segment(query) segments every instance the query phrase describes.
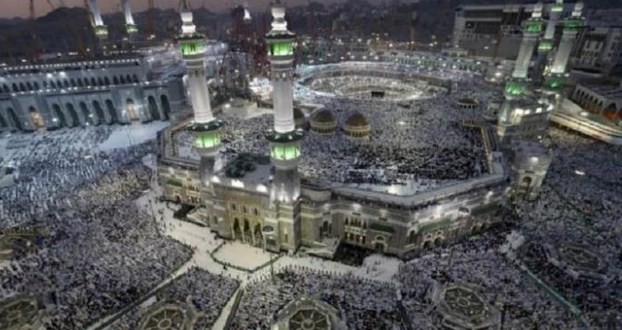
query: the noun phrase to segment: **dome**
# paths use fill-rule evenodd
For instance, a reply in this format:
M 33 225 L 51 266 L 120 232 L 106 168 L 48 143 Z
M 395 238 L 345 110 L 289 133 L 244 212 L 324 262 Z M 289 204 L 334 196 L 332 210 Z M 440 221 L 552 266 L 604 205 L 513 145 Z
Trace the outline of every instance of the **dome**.
M 324 110 L 321 110 L 313 116 L 313 120 L 314 122 L 323 123 L 328 123 L 336 121 L 336 119 L 334 115 L 331 111 L 327 109 L 322 109 Z
M 370 125 L 366 117 L 360 113 L 356 112 L 353 114 L 346 120 L 345 125 L 348 126 L 359 127 L 366 126 Z
M 365 116 L 358 112 L 355 112 L 347 119 L 344 126 L 344 130 L 347 136 L 356 139 L 368 139 L 370 135 L 371 131 L 371 126 L 369 122 Z
M 321 134 L 330 134 L 334 133 L 337 129 L 337 120 L 334 114 L 330 110 L 326 109 L 323 109 L 313 114 L 311 122 L 311 129 L 315 132 Z
M 457 103 L 461 108 L 470 109 L 476 108 L 478 105 L 479 104 L 477 100 L 470 98 L 463 98 L 459 100 L 458 99 Z

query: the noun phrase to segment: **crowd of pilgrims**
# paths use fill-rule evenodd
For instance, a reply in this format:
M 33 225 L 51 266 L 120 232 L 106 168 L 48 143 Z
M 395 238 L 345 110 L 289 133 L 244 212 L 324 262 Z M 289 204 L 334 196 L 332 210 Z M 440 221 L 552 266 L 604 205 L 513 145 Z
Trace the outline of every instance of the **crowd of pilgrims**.
M 237 289 L 239 285 L 239 282 L 229 277 L 213 274 L 198 268 L 192 267 L 179 278 L 175 279 L 172 284 L 159 291 L 155 294 L 155 298 L 149 306 L 140 306 L 130 312 L 112 325 L 112 330 L 131 330 L 136 329 L 141 322 L 146 321 L 147 312 L 150 307 L 159 303 L 172 304 L 176 304 L 188 311 L 187 316 L 197 316 L 193 323 L 193 329 L 210 329 L 217 319 L 228 301 Z
M 279 270 L 274 280 L 258 277 L 246 286 L 231 329 L 269 329 L 275 313 L 297 297 L 317 298 L 334 306 L 352 329 L 402 329 L 406 323 L 425 329 L 441 329 L 441 317 L 429 300 L 431 286 L 459 282 L 473 283 L 481 288 L 487 303 L 503 311 L 504 329 L 580 329 L 580 321 L 513 263 L 519 263 L 576 306 L 591 325 L 605 330 L 622 328 L 619 316 L 622 287 L 618 272 L 622 263 L 622 189 L 622 149 L 552 127 L 545 141 L 553 148 L 554 158 L 538 198 L 533 202 L 518 202 L 512 225 L 527 241 L 513 262 L 498 252 L 507 232 L 493 230 L 449 247 L 439 247 L 402 265 L 391 283 L 292 266 Z M 155 149 L 152 143 L 104 152 L 95 147 L 110 135 L 109 127 L 63 130 L 25 138 L 18 136 L 9 138 L 4 160 L 17 168 L 16 184 L 0 190 L 0 230 L 36 231 L 37 238 L 15 250 L 11 260 L 0 265 L 0 301 L 23 294 L 39 297 L 46 312 L 45 329 L 84 329 L 106 315 L 118 311 L 155 286 L 191 257 L 191 248 L 160 234 L 153 217 L 136 206 L 134 199 L 148 187 L 154 173 L 140 161 Z M 398 182 L 408 177 L 445 180 L 469 177 L 485 171 L 483 149 L 479 134 L 459 126 L 461 121 L 479 120 L 472 113 L 454 106 L 455 98 L 472 97 L 480 92 L 478 81 L 463 80 L 449 96 L 400 104 L 391 102 L 334 98 L 312 99 L 334 112 L 340 124 L 355 110 L 364 114 L 373 126 L 370 142 L 351 142 L 340 132 L 332 136 L 307 135 L 303 145 L 303 157 L 300 167 L 303 176 L 325 178 L 339 182 Z M 210 327 L 239 283 L 231 279 L 193 269 L 156 295 L 159 301 L 185 302 L 201 313 L 196 328 Z M 538 242 L 549 242 L 555 246 L 576 245 L 592 250 L 606 261 L 609 284 L 572 278 L 549 263 Z M 263 135 L 272 127 L 272 116 L 265 115 L 245 120 L 225 115 L 223 156 L 228 157 L 240 152 L 267 153 L 268 143 Z M 114 329 L 131 329 L 140 319 L 142 310 L 124 316 Z M 191 153 L 190 138 L 182 132 L 175 137 L 184 152 Z M 351 167 L 360 167 L 354 177 Z
M 444 329 L 441 325 L 443 316 L 434 310 L 435 302 L 431 300 L 433 287 L 446 285 L 452 283 L 464 283 L 473 284 L 481 289 L 483 302 L 500 310 L 504 315 L 501 329 L 580 329 L 580 324 L 562 305 L 541 288 L 518 267 L 497 250 L 504 242 L 505 228 L 501 230 L 497 229 L 448 247 L 437 247 L 430 253 L 402 265 L 397 274 L 400 283 L 403 303 L 411 324 L 418 324 L 427 329 Z
M 372 92 L 380 91 L 384 94 L 383 99 L 397 100 L 410 99 L 417 99 L 435 96 L 434 89 L 426 90 L 425 82 L 408 84 L 394 78 L 390 78 L 358 75 L 353 74 L 335 77 L 326 77 L 313 80 L 308 87 L 321 93 L 328 94 L 332 94 L 341 97 L 353 97 L 367 99 L 373 98 Z
M 522 219 L 521 228 L 528 241 L 519 251 L 519 258 L 535 273 L 585 313 L 593 326 L 604 329 L 622 329 L 622 320 L 619 315 L 622 305 L 622 279 L 616 270 L 622 266 L 622 188 L 622 174 L 619 170 L 622 166 L 622 149 L 618 146 L 613 146 L 557 128 L 551 128 L 549 132 L 549 140 L 554 152 L 553 160 L 537 200 L 530 203 L 521 203 L 517 211 Z M 553 265 L 545 253 L 542 243 L 550 243 L 554 249 L 572 246 L 588 249 L 608 264 L 604 269 L 599 271 L 604 280 L 593 280 L 573 277 L 566 272 Z
M 347 137 L 341 129 L 332 135 L 320 135 L 309 131 L 302 142 L 302 157 L 298 168 L 302 178 L 310 182 L 388 185 L 409 185 L 434 186 L 440 183 L 468 179 L 479 176 L 487 172 L 486 156 L 481 129 L 477 127 L 466 127 L 463 123 L 481 121 L 481 113 L 459 108 L 455 101 L 465 97 L 474 97 L 479 88 L 485 88 L 478 79 L 457 82 L 453 92 L 447 96 L 403 102 L 395 102 L 383 100 L 369 100 L 312 95 L 300 96 L 305 101 L 320 105 L 333 113 L 341 127 L 350 115 L 358 111 L 367 118 L 371 126 L 371 135 L 368 141 L 356 141 Z M 273 116 L 271 112 L 249 118 L 241 118 L 227 112 L 221 115 L 225 123 L 222 132 L 223 147 L 220 155 L 225 163 L 237 154 L 245 152 L 267 155 L 270 151 L 266 135 L 273 127 Z M 189 133 L 182 131 L 175 135 L 175 142 L 178 147 L 178 155 L 198 159 L 198 154 L 192 148 L 192 139 Z M 308 123 L 315 113 L 310 113 L 306 115 Z
M 397 308 L 397 298 L 395 285 L 389 282 L 383 282 L 366 279 L 347 274 L 336 274 L 329 271 L 317 271 L 301 266 L 291 266 L 278 271 L 272 279 L 259 279 L 246 285 L 230 329 L 235 330 L 248 330 L 270 329 L 273 323 L 277 321 L 274 317 L 278 311 L 297 298 L 303 298 L 316 299 L 327 303 L 336 309 L 350 329 L 404 329 L 402 322 L 402 317 Z
M 12 137 L 10 143 L 22 144 L 20 151 L 7 152 L 6 160 L 15 163 L 19 175 L 16 184 L 0 190 L 0 229 L 4 232 L 25 233 L 25 238 L 15 245 L 4 239 L 5 248 L 13 248 L 13 256 L 0 267 L 0 302 L 12 297 L 30 294 L 40 300 L 46 315 L 44 323 L 46 329 L 84 329 L 104 316 L 122 308 L 149 290 L 191 257 L 191 248 L 161 235 L 152 216 L 136 207 L 134 200 L 148 185 L 154 173 L 140 161 L 145 155 L 154 151 L 154 145 L 149 143 L 103 153 L 95 147 L 109 132 L 105 129 L 89 128 L 85 130 L 68 130 L 49 132 L 43 135 L 30 135 L 25 139 L 32 139 L 31 144 L 25 144 L 23 136 Z

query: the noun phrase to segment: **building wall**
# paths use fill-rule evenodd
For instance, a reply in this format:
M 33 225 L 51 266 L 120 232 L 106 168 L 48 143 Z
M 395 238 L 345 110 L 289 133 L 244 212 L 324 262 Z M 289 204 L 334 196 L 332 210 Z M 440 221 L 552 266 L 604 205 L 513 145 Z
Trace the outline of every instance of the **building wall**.
M 597 114 L 609 120 L 616 122 L 622 120 L 622 87 L 610 86 L 608 92 L 599 91 L 598 88 L 603 89 L 607 87 L 604 85 L 594 89 L 589 86 L 578 84 L 572 93 L 570 98 L 585 110 L 591 113 Z
M 575 68 L 595 71 L 608 74 L 617 66 L 622 64 L 622 28 L 618 27 L 593 27 L 585 29 L 580 35 L 573 56 L 573 64 Z
M 521 42 L 521 23 L 530 17 L 535 4 L 508 4 L 506 5 L 467 5 L 457 8 L 455 17 L 453 41 L 453 45 L 469 50 L 471 56 L 496 57 L 515 61 Z M 562 17 L 572 12 L 574 4 L 568 3 L 564 5 Z M 552 7 L 552 3 L 544 4 L 543 14 L 547 19 Z
M 264 244 L 260 231 L 267 224 L 274 226 L 277 234 L 277 243 L 280 249 L 293 251 L 302 246 L 319 246 L 325 238 L 335 238 L 345 243 L 400 256 L 405 256 L 425 248 L 447 243 L 490 226 L 494 219 L 486 215 L 498 209 L 505 202 L 507 185 L 503 182 L 450 196 L 432 205 L 416 209 L 401 208 L 380 202 L 363 202 L 341 196 L 330 190 L 304 187 L 299 205 L 281 205 L 279 210 L 271 209 L 269 194 L 217 184 L 213 185 L 214 193 L 209 195 L 210 201 L 199 201 L 199 182 L 196 170 L 180 168 L 169 165 L 159 165 L 158 176 L 166 200 L 192 205 L 208 204 L 204 222 L 222 237 L 242 240 L 246 243 L 260 247 Z
M 177 89 L 181 83 L 176 79 L 161 81 L 146 81 L 147 73 L 139 61 L 119 62 L 110 61 L 100 64 L 95 61 L 69 64 L 65 67 L 54 65 L 47 65 L 16 67 L 7 68 L 0 72 L 0 129 L 24 131 L 32 131 L 42 126 L 48 129 L 56 128 L 131 122 L 136 121 L 167 120 L 183 101 Z

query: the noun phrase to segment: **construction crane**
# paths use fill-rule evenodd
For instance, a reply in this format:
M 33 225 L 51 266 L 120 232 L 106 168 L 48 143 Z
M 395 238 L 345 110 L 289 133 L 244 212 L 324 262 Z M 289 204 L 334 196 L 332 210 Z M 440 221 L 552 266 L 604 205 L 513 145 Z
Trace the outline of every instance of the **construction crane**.
M 151 39 L 155 38 L 155 5 L 154 0 L 148 0 L 148 7 L 147 12 L 148 14 L 147 21 L 145 29 L 145 38 L 147 39 Z
M 192 9 L 191 5 L 190 0 L 179 0 L 177 8 L 178 10 L 185 9 Z
M 31 38 L 32 38 L 30 46 L 29 45 L 28 56 L 31 61 L 37 61 L 43 51 L 43 47 L 41 41 L 38 36 L 36 25 L 36 15 L 34 3 L 34 0 L 29 0 L 29 21 Z

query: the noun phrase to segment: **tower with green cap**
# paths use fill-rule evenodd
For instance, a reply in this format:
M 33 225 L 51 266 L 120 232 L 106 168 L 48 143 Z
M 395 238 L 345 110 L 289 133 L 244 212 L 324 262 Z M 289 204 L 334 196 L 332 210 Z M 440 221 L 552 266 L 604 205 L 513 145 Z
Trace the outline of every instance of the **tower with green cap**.
M 100 41 L 104 41 L 108 39 L 108 28 L 104 24 L 99 6 L 97 0 L 89 0 L 87 2 L 91 16 L 91 21 L 96 36 Z
M 194 115 L 193 119 L 187 126 L 193 137 L 193 146 L 200 156 L 199 174 L 203 187 L 208 187 L 212 175 L 216 169 L 218 152 L 221 145 L 221 132 L 222 122 L 214 117 L 211 109 L 209 93 L 205 77 L 204 60 L 204 55 L 206 47 L 206 37 L 202 34 L 197 32 L 193 20 L 193 15 L 184 0 L 181 12 L 182 28 L 181 34 L 176 39 L 187 68 L 187 88 L 189 93 Z
M 564 84 L 567 66 L 578 32 L 584 27 L 584 20 L 582 16 L 583 6 L 583 2 L 577 2 L 571 15 L 562 21 L 562 35 L 550 71 L 545 82 L 544 87 L 549 90 L 558 90 L 562 88 Z
M 545 23 L 542 18 L 543 4 L 538 2 L 534 7 L 531 17 L 522 24 L 522 28 L 523 36 L 519 52 L 511 78 L 506 83 L 504 91 L 505 100 L 499 113 L 497 132 L 502 143 L 509 141 L 516 132 L 522 120 L 522 117 L 525 112 L 524 106 L 530 103 L 527 99 L 531 98 L 531 86 L 528 75 L 531 62 L 536 46 L 540 37 L 543 32 Z
M 280 242 L 281 246 L 291 250 L 298 247 L 300 240 L 299 207 L 300 187 L 300 179 L 298 171 L 298 165 L 301 155 L 301 142 L 304 136 L 303 131 L 296 129 L 294 120 L 293 107 L 293 81 L 294 45 L 295 35 L 287 29 L 287 24 L 285 20 L 285 9 L 278 0 L 271 8 L 273 18 L 271 29 L 266 36 L 268 56 L 271 66 L 271 78 L 273 89 L 274 122 L 273 131 L 267 135 L 270 142 L 270 155 L 274 170 L 270 194 L 270 200 L 273 211 L 272 219 L 278 223 Z

